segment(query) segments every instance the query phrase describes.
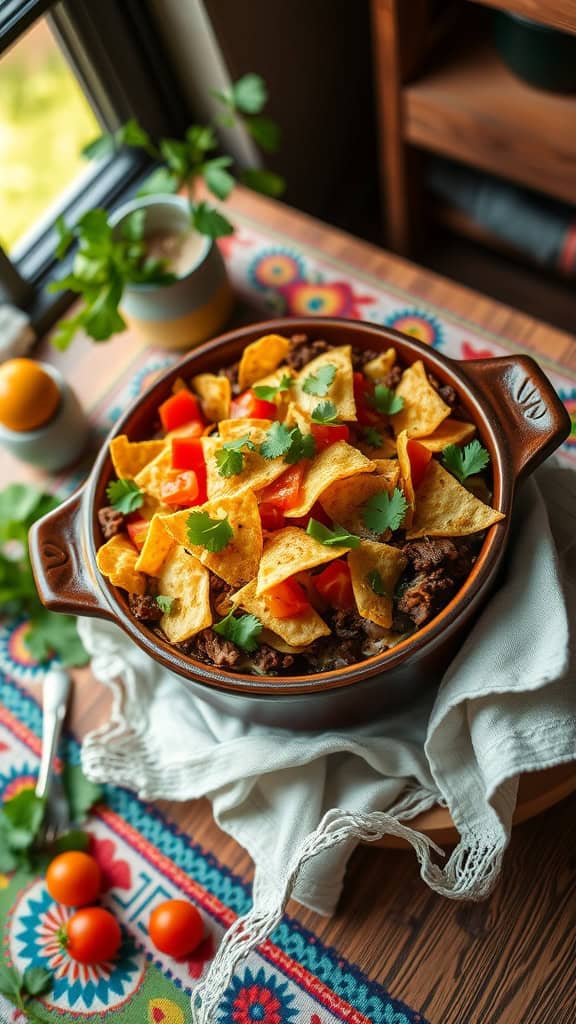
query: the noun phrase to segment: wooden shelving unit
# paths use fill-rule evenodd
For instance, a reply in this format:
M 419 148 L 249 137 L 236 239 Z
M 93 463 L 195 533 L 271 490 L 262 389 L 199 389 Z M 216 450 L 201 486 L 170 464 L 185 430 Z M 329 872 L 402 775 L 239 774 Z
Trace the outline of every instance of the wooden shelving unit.
M 444 156 L 571 204 L 576 204 L 576 97 L 543 92 L 523 83 L 501 62 L 488 33 L 473 21 L 481 8 L 492 7 L 519 13 L 553 26 L 576 33 L 576 0 L 457 0 L 457 12 L 463 24 L 454 33 L 457 45 L 437 47 L 431 55 L 426 43 L 438 12 L 432 0 L 372 0 L 375 71 L 379 113 L 383 208 L 386 212 L 388 243 L 398 253 L 413 254 L 415 236 L 421 233 L 421 183 L 417 164 L 423 152 Z M 465 217 L 453 217 L 451 228 L 490 244 L 490 236 Z M 414 52 L 420 54 L 420 65 L 415 67 Z M 467 24 L 467 14 L 472 17 L 472 32 Z

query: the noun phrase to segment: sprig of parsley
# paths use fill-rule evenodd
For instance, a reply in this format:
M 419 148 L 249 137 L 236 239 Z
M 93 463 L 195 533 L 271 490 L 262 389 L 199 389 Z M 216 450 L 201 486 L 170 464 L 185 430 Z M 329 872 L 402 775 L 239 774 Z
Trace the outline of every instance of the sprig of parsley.
M 313 410 L 311 416 L 312 421 L 319 424 L 327 424 L 334 423 L 337 419 L 337 408 L 334 402 L 327 400 L 319 403 Z
M 311 374 L 306 377 L 302 385 L 302 389 L 306 394 L 324 397 L 328 392 L 335 379 L 337 368 L 331 364 L 326 364 L 318 368 L 316 374 Z
M 118 479 L 109 483 L 106 490 L 107 497 L 112 507 L 118 511 L 128 514 L 136 510 L 141 507 L 144 501 L 144 493 L 133 480 L 125 479 Z
M 476 438 L 462 449 L 453 443 L 442 450 L 442 463 L 462 484 L 467 477 L 480 473 L 488 464 L 491 458 L 488 452 Z
M 272 401 L 276 398 L 278 394 L 289 390 L 293 383 L 293 378 L 288 375 L 284 374 L 277 385 L 258 385 L 251 388 L 257 397 L 263 400 Z
M 361 434 L 362 438 L 366 441 L 367 444 L 374 448 L 378 448 L 382 446 L 383 442 L 383 435 L 377 430 L 370 426 L 362 427 Z
M 212 519 L 206 511 L 194 511 L 188 516 L 186 524 L 188 540 L 193 545 L 201 546 L 212 553 L 218 553 L 224 549 L 233 537 L 234 533 L 227 516 L 222 519 Z
M 339 524 L 335 524 L 335 529 L 331 530 L 315 519 L 310 518 L 305 532 L 322 544 L 329 547 L 338 546 L 352 548 L 356 548 L 360 543 L 360 538 L 352 534 Z
M 215 457 L 218 468 L 219 474 L 224 477 L 229 477 L 240 474 L 244 467 L 244 450 L 255 451 L 255 446 L 248 434 L 236 440 L 230 441 L 224 443 L 221 449 L 217 451 Z
M 409 506 L 403 493 L 399 488 L 395 488 L 391 496 L 385 490 L 372 496 L 364 505 L 362 515 L 363 521 L 367 529 L 377 534 L 382 534 L 389 530 L 394 531 L 398 529 L 403 521 Z
M 37 1014 L 28 1001 L 46 994 L 52 987 L 53 983 L 52 974 L 46 968 L 38 966 L 29 968 L 22 974 L 14 967 L 10 967 L 5 964 L 0 964 L 0 993 L 17 1006 L 21 1013 L 25 1015 L 30 1024 L 43 1024 L 46 1018 Z
M 382 415 L 393 415 L 399 412 L 404 406 L 404 400 L 402 396 L 396 395 L 394 391 L 382 384 L 376 384 L 373 393 L 368 399 L 369 403 Z
M 283 456 L 286 463 L 294 464 L 305 458 L 313 458 L 315 451 L 315 443 L 312 435 L 303 433 L 298 426 L 290 428 L 282 423 L 274 422 L 268 430 L 259 448 L 259 452 L 265 459 L 275 459 Z
M 156 603 L 161 610 L 165 614 L 170 614 L 175 598 L 165 595 L 157 595 L 155 599 Z
M 235 617 L 233 608 L 225 618 L 213 626 L 214 631 L 247 652 L 252 652 L 258 647 L 258 638 L 262 631 L 263 626 L 260 620 L 253 614 L 247 614 Z
M 377 596 L 386 597 L 391 597 L 391 595 L 385 590 L 381 575 L 378 570 L 374 569 L 367 573 L 366 580 L 372 590 Z

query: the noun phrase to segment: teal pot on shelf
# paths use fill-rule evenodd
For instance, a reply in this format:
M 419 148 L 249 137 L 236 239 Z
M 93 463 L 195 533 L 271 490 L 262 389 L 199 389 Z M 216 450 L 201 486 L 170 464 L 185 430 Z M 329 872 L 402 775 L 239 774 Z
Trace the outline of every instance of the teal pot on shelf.
M 566 93 L 576 91 L 576 35 L 560 32 L 541 23 L 530 20 L 520 15 L 504 12 L 497 12 L 494 16 L 494 32 L 496 47 L 501 58 L 511 71 L 529 84 L 538 88 L 555 92 Z
M 146 209 L 144 236 L 148 238 L 160 235 L 188 235 L 192 250 L 190 267 L 170 285 L 130 285 L 124 291 L 121 307 L 122 314 L 127 323 L 147 344 L 167 349 L 186 350 L 218 333 L 226 322 L 232 310 L 234 298 L 222 256 L 215 242 L 210 238 L 195 232 L 191 225 L 189 204 L 182 197 L 167 195 L 143 197 L 125 204 L 114 212 L 109 221 L 113 227 L 119 227 L 126 218 L 137 210 Z

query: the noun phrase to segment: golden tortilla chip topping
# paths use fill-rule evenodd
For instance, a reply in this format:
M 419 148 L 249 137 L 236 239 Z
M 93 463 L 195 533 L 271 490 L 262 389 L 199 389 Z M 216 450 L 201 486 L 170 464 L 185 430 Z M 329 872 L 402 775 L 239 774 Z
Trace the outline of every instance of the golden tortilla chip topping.
M 385 473 L 374 472 L 358 474 L 351 482 L 346 478 L 335 482 L 323 492 L 319 499 L 320 504 L 332 521 L 346 528 L 350 533 L 360 536 L 371 536 L 371 532 L 366 527 L 363 520 L 363 507 L 371 497 L 384 491 L 391 495 L 398 482 L 399 474 L 398 462 L 391 460 L 379 460 L 393 463 L 394 468 Z
M 146 577 L 135 569 L 138 553 L 129 539 L 121 534 L 116 534 L 97 550 L 96 560 L 100 572 L 109 579 L 114 586 L 118 586 L 131 593 L 142 595 L 146 593 Z
M 418 360 L 405 370 L 395 393 L 404 400 L 404 407 L 391 418 L 396 435 L 406 430 L 409 438 L 427 436 L 433 433 L 450 414 L 450 408 L 441 398 L 429 382 L 423 362 Z
M 192 380 L 192 384 L 196 393 L 199 397 L 203 414 L 208 421 L 216 423 L 227 418 L 230 414 L 231 388 L 230 380 L 226 377 L 209 373 L 205 373 L 195 376 Z
M 221 476 L 216 458 L 216 454 L 223 449 L 225 442 L 220 436 L 204 437 L 202 442 L 207 470 L 207 493 L 210 498 L 239 496 L 248 490 L 259 491 L 282 474 L 287 467 L 282 458 L 266 459 L 257 451 L 243 449 L 244 461 L 242 471 L 231 476 Z M 252 428 L 247 432 L 252 443 L 258 448 L 264 438 L 266 431 L 261 428 Z
M 483 503 L 464 487 L 448 472 L 436 460 L 432 459 L 416 494 L 416 509 L 411 529 L 406 534 L 407 540 L 424 536 L 463 536 L 482 531 L 506 517 L 502 513 Z
M 415 499 L 415 495 L 412 477 L 412 472 L 410 460 L 407 449 L 408 439 L 407 431 L 404 430 L 398 435 L 397 440 L 398 460 L 400 472 L 400 483 L 401 487 L 409 506 L 404 517 L 402 525 L 405 529 L 409 529 L 412 523 L 414 513 Z
M 334 403 L 338 420 L 355 421 L 357 418 L 353 384 L 353 369 L 350 345 L 331 349 L 312 360 L 301 370 L 292 389 L 295 402 L 302 411 L 310 415 L 320 402 L 328 400 Z
M 212 616 L 210 602 L 209 574 L 206 568 L 194 557 L 178 545 L 166 560 L 159 579 L 159 590 L 162 595 L 173 599 L 171 610 L 163 615 L 160 624 L 169 641 L 173 643 L 179 643 L 195 635 L 212 624 Z
M 112 439 L 109 446 L 112 462 L 118 479 L 135 479 L 139 472 L 162 452 L 165 446 L 165 440 L 130 442 L 127 435 L 123 434 Z
M 136 569 L 150 576 L 158 576 L 165 560 L 174 544 L 173 538 L 165 529 L 162 515 L 155 514 L 150 522 L 144 544 L 141 550 L 136 563 Z
M 291 618 L 279 619 L 272 615 L 269 610 L 264 597 L 256 594 L 257 580 L 254 579 L 231 597 L 233 603 L 248 612 L 257 616 L 261 623 L 288 644 L 295 647 L 306 647 L 316 639 L 322 636 L 330 635 L 330 629 L 316 611 L 311 607 L 299 615 Z
M 160 502 L 161 502 L 162 485 L 167 482 L 172 482 L 176 480 L 181 471 L 172 468 L 172 455 L 171 444 L 164 446 L 163 450 L 136 475 L 135 482 L 141 491 Z
M 453 444 L 462 445 L 471 440 L 476 432 L 475 424 L 457 420 L 450 417 L 443 422 L 430 436 L 419 438 L 419 442 L 429 450 L 433 452 L 440 452 L 449 445 Z
M 400 549 L 389 545 L 363 539 L 358 547 L 350 551 L 347 557 L 355 600 L 361 616 L 387 629 L 391 627 L 393 616 L 393 595 L 396 584 L 407 563 L 407 559 Z
M 303 530 L 292 526 L 274 531 L 265 543 L 258 573 L 256 594 L 259 595 L 297 573 L 329 562 L 345 554 L 350 548 L 337 546 L 330 547 L 322 544 Z
M 385 352 L 381 353 L 373 359 L 363 365 L 363 373 L 369 378 L 377 383 L 384 379 L 395 364 L 396 360 L 396 348 L 390 347 Z
M 240 391 L 244 390 L 272 372 L 282 363 L 289 351 L 290 345 L 288 338 L 273 334 L 265 336 L 246 346 L 240 360 L 238 376 Z
M 303 478 L 300 490 L 302 496 L 298 505 L 286 511 L 286 518 L 299 517 L 305 515 L 328 487 L 337 480 L 354 476 L 360 473 L 365 473 L 373 469 L 373 463 L 354 447 L 343 441 L 339 441 L 320 452 L 311 463 Z M 351 482 L 350 489 L 354 488 Z

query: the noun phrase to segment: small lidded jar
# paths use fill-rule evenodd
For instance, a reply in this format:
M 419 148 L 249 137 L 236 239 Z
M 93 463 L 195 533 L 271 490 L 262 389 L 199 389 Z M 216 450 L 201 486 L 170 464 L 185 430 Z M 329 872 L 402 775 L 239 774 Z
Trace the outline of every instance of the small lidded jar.
M 75 461 L 83 451 L 88 437 L 88 422 L 76 396 L 59 372 L 53 366 L 25 358 L 15 358 L 0 364 L 0 444 L 20 460 L 49 471 L 60 470 Z

